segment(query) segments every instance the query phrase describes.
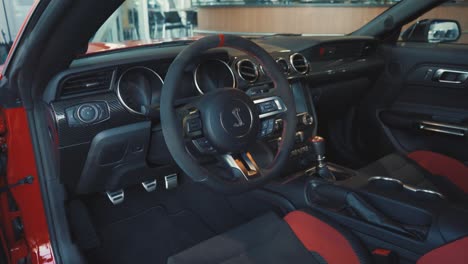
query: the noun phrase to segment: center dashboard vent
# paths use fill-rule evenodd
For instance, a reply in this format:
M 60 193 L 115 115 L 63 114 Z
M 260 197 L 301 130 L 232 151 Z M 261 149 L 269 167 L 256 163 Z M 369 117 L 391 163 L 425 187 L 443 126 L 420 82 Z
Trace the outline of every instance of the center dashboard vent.
M 289 72 L 289 66 L 286 60 L 282 58 L 278 58 L 277 60 L 276 58 L 276 63 L 277 63 L 280 69 L 284 74 L 288 74 Z
M 59 95 L 61 97 L 67 97 L 86 94 L 90 94 L 110 90 L 113 76 L 114 70 L 106 70 L 79 74 L 70 76 L 62 82 Z
M 248 59 L 244 59 L 239 61 L 238 61 L 236 65 L 238 75 L 243 79 L 249 82 L 254 82 L 258 79 L 259 75 L 259 71 L 257 65 L 250 60 Z
M 290 56 L 290 62 L 293 69 L 297 72 L 302 74 L 306 74 L 307 73 L 309 69 L 309 65 L 307 59 L 302 54 L 298 53 L 295 53 Z

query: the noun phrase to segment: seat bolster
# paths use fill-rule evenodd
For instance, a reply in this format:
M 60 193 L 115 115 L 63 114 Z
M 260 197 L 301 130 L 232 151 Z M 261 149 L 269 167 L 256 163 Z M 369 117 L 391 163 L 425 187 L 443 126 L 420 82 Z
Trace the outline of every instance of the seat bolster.
M 448 244 L 444 245 L 429 252 L 422 256 L 417 262 L 417 264 L 438 264 L 443 263 L 458 264 L 467 263 L 468 259 L 468 237 L 464 237 L 464 238 L 454 241 Z
M 435 175 L 443 176 L 444 177 L 457 186 L 466 193 L 468 193 L 468 167 L 460 161 L 444 155 L 428 151 L 416 151 L 408 154 L 408 158 L 413 160 L 426 170 Z
M 316 252 L 322 256 L 328 264 L 334 264 L 345 263 L 352 264 L 365 263 L 369 262 L 364 249 L 358 244 L 358 240 L 347 239 L 353 235 L 345 236 L 345 231 L 338 229 L 335 225 L 333 227 L 317 217 L 307 213 L 302 211 L 293 211 L 284 217 L 285 220 L 302 243 L 309 251 Z

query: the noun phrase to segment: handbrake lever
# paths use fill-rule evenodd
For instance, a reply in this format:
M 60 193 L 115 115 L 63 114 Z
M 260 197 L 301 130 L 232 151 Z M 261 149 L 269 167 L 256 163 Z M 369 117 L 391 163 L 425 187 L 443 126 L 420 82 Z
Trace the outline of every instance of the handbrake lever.
M 346 195 L 346 202 L 351 209 L 360 217 L 366 221 L 373 224 L 390 229 L 397 232 L 413 237 L 420 239 L 424 239 L 424 234 L 422 231 L 418 230 L 416 226 L 407 227 L 389 218 L 368 203 L 358 195 L 355 193 L 351 192 Z

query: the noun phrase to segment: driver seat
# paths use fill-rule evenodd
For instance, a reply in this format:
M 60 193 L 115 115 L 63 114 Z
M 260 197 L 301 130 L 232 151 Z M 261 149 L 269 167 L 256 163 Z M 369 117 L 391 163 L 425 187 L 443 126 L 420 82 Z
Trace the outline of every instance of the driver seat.
M 370 256 L 357 238 L 353 236 L 351 232 L 332 224 L 323 218 L 303 211 L 293 211 L 282 219 L 273 213 L 269 213 L 241 226 L 203 242 L 195 246 L 173 256 L 168 259 L 168 264 L 259 264 L 276 264 L 293 263 L 322 264 L 347 263 L 351 264 L 370 263 Z

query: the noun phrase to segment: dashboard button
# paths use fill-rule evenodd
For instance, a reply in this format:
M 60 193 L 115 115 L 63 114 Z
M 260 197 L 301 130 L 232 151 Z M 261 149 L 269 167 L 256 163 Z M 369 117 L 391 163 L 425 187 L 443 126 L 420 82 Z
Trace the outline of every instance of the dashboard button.
M 110 118 L 110 111 L 107 102 L 103 101 L 99 101 L 95 102 L 91 102 L 73 106 L 65 109 L 65 113 L 68 125 L 71 127 L 79 127 L 92 125 L 106 120 Z
M 99 112 L 99 116 L 97 120 L 95 121 L 102 121 L 108 119 L 110 117 L 109 108 L 106 102 L 99 102 L 95 104 Z
M 77 115 L 78 119 L 84 123 L 91 123 L 97 120 L 99 116 L 99 111 L 95 105 L 91 104 L 84 104 L 80 106 L 77 111 Z

